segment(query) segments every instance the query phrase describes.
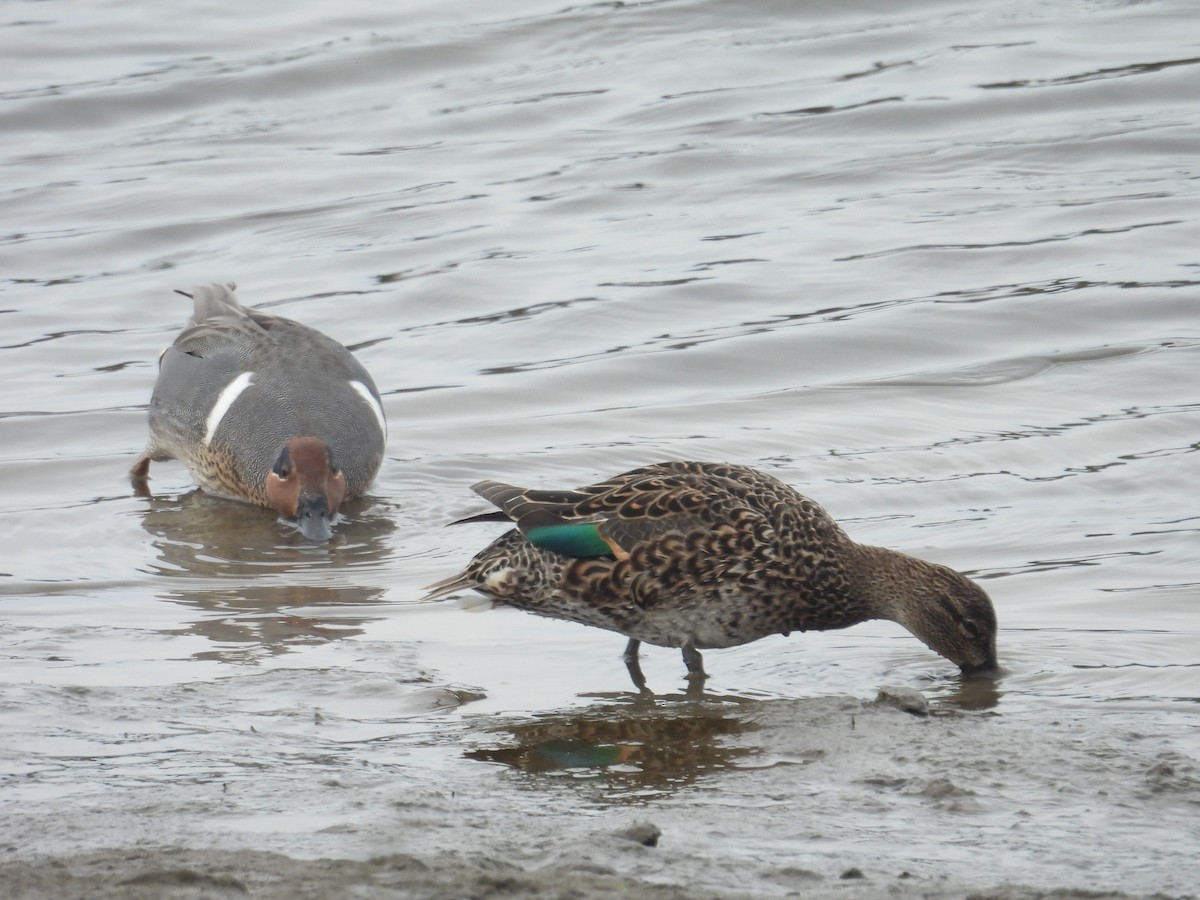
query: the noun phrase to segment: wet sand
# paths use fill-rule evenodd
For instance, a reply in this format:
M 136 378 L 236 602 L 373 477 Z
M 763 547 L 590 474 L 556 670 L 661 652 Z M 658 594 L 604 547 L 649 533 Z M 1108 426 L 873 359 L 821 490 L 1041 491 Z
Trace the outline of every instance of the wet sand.
M 155 797 L 114 787 L 109 804 L 10 811 L 4 829 L 3 896 L 15 898 L 420 897 L 735 897 L 744 896 L 984 898 L 1194 896 L 1200 869 L 1194 855 L 1200 776 L 1175 743 L 1188 738 L 1146 714 L 1144 731 L 1130 731 L 1128 713 L 1113 728 L 1099 715 L 1002 714 L 936 702 L 924 713 L 908 688 L 875 702 L 847 699 L 755 701 L 713 694 L 699 700 L 608 698 L 566 713 L 482 724 L 456 736 L 466 747 L 436 780 L 419 771 L 384 779 L 355 777 L 353 759 L 342 760 L 343 775 L 318 782 L 289 780 L 286 772 L 264 771 L 259 783 L 281 808 L 357 808 L 355 821 L 303 833 L 191 830 L 188 822 L 231 820 L 263 805 L 259 794 L 215 784 L 180 785 Z M 17 845 L 65 848 L 49 855 L 19 850 Z M 1177 844 L 1157 839 L 1174 828 Z
M 626 876 L 582 860 L 531 871 L 485 856 L 463 857 L 450 854 L 426 859 L 400 854 L 361 861 L 342 859 L 299 860 L 273 853 L 166 848 L 92 854 L 67 860 L 52 859 L 0 867 L 11 898 L 54 897 L 64 900 L 253 897 L 269 900 L 290 900 L 294 898 L 358 898 L 370 900 L 399 897 L 426 898 L 545 897 L 587 900 L 617 896 L 657 898 L 732 898 L 762 896 L 762 891 L 739 892 L 711 889 L 698 884 L 666 885 Z M 1062 888 L 1047 890 L 1012 884 L 983 888 L 949 882 L 930 883 L 902 877 L 886 882 L 857 877 L 851 869 L 839 882 L 826 884 L 821 876 L 799 870 L 788 874 L 798 887 L 787 895 L 820 898 L 922 897 L 937 900 L 968 897 L 972 900 L 1117 900 L 1136 896 L 1115 890 Z

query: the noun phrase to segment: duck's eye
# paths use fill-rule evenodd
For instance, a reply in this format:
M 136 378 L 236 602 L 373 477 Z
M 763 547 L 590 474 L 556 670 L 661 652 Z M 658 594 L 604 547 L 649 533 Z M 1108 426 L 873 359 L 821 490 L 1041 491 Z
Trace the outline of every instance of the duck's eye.
M 977 640 L 982 634 L 981 630 L 974 622 L 968 621 L 961 621 L 959 624 L 961 629 L 970 637 Z
M 281 479 L 286 479 L 290 474 L 290 451 L 285 447 L 272 468 L 272 472 Z

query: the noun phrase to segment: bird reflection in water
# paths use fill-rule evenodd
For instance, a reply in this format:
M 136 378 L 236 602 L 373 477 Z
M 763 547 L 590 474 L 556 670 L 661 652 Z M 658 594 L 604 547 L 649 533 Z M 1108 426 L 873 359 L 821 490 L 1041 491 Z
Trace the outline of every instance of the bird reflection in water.
M 515 740 L 515 745 L 506 741 L 504 746 L 470 749 L 464 755 L 475 760 L 500 763 L 527 773 L 558 773 L 577 777 L 601 779 L 618 794 L 633 793 L 643 798 L 647 791 L 668 791 L 693 783 L 704 776 L 737 767 L 739 761 L 757 751 L 735 739 L 758 728 L 755 724 L 730 713 L 730 703 L 698 702 L 667 703 L 642 698 L 633 703 L 592 708 L 583 713 L 546 716 L 535 721 L 508 724 L 499 729 Z M 744 698 L 722 698 L 740 704 Z
M 315 545 L 304 540 L 299 533 L 279 524 L 274 514 L 248 504 L 212 497 L 196 489 L 176 497 L 147 497 L 141 525 L 152 535 L 162 565 L 152 565 L 153 574 L 192 576 L 222 576 L 261 575 L 295 563 L 308 567 L 321 563 L 331 568 L 382 561 L 389 553 L 388 539 L 396 527 L 394 510 L 387 505 L 363 499 L 346 503 L 343 508 L 346 521 L 339 526 L 339 536 L 331 545 Z
M 368 500 L 352 501 L 343 508 L 347 519 L 328 544 L 313 544 L 282 530 L 271 513 L 242 503 L 214 498 L 196 490 L 177 497 L 148 497 L 141 524 L 151 536 L 159 558 L 148 563 L 147 572 L 163 579 L 162 599 L 194 608 L 200 613 L 187 630 L 210 641 L 213 646 L 194 654 L 194 658 L 244 661 L 286 653 L 293 649 L 360 634 L 369 617 L 342 614 L 339 608 L 368 606 L 383 601 L 384 588 L 359 586 L 348 571 L 386 558 L 390 551 L 388 539 L 396 526 L 392 511 Z M 329 609 L 328 614 L 312 615 L 314 607 Z
M 382 599 L 383 589 L 346 588 L 340 589 L 317 586 L 278 585 L 247 587 L 237 590 L 207 589 L 168 592 L 161 595 L 162 599 L 194 607 L 203 614 L 188 625 L 187 633 L 208 639 L 213 646 L 193 653 L 192 659 L 229 662 L 245 662 L 284 654 L 300 648 L 352 637 L 363 633 L 365 624 L 374 618 L 341 613 L 339 607 L 359 607 Z M 317 607 L 329 609 L 327 614 L 312 614 Z M 305 609 L 303 616 L 289 610 Z

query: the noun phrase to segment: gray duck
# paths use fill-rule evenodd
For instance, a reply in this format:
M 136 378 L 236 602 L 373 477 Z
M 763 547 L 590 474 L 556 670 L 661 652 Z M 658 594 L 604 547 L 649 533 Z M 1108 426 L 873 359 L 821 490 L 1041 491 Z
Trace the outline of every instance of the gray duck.
M 329 540 L 342 500 L 364 494 L 382 465 L 387 428 L 379 393 L 369 373 L 345 346 L 320 332 L 295 321 L 242 307 L 234 295 L 234 285 L 212 284 L 181 293 L 194 301 L 192 319 L 162 355 L 149 410 L 150 437 L 146 449 L 130 471 L 136 481 L 145 481 L 151 461 L 178 459 L 186 465 L 201 488 L 211 494 L 273 508 L 311 540 Z

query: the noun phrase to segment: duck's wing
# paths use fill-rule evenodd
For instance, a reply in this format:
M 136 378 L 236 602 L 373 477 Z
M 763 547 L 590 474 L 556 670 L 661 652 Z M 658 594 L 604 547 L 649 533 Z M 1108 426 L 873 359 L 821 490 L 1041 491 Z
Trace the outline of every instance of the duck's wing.
M 741 510 L 758 512 L 787 496 L 798 496 L 791 488 L 768 475 L 744 467 L 678 462 L 644 467 L 574 491 L 549 491 L 528 489 L 495 481 L 482 481 L 473 486 L 474 491 L 500 509 L 534 545 L 572 557 L 611 556 L 626 558 L 638 547 L 671 534 L 683 535 L 709 531 L 723 523 L 733 523 Z M 491 518 L 494 513 L 475 518 Z
M 177 337 L 170 350 L 198 358 L 216 360 L 240 370 L 266 368 L 286 372 L 298 369 L 328 375 L 333 378 L 361 381 L 379 404 L 379 393 L 369 373 L 343 345 L 318 330 L 293 320 L 241 306 L 233 292 L 234 285 L 212 284 L 176 292 L 193 299 L 194 310 L 187 326 Z
M 486 521 L 498 518 L 510 520 L 534 545 L 570 556 L 583 557 L 612 555 L 621 549 L 608 543 L 598 530 L 603 518 L 582 516 L 576 511 L 579 504 L 587 499 L 587 495 L 576 491 L 549 491 L 528 489 L 488 479 L 472 485 L 472 490 L 500 509 L 500 513 L 487 513 L 460 521 Z
M 192 319 L 159 358 L 159 370 L 150 407 L 152 432 L 159 433 L 162 442 L 177 449 L 191 447 L 210 440 L 222 415 L 250 384 L 249 373 L 259 368 L 257 362 L 266 343 L 264 327 L 252 314 L 238 303 L 230 286 L 221 284 L 198 286 L 189 292 L 178 292 L 193 299 L 194 306 Z

